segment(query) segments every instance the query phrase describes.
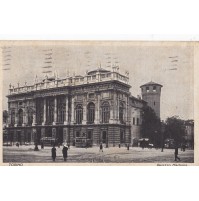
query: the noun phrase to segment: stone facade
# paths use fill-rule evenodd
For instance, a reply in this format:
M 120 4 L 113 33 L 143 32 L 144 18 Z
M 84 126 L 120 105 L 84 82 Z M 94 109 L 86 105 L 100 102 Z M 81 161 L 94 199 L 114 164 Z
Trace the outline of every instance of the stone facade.
M 141 112 L 144 102 L 131 96 L 128 73 L 125 75 L 120 74 L 117 68 L 114 68 L 110 71 L 100 68 L 87 72 L 85 76 L 69 76 L 63 80 L 56 77 L 46 77 L 41 81 L 35 80 L 34 84 L 30 86 L 22 86 L 14 87 L 10 85 L 8 100 L 8 106 L 9 118 L 7 128 L 9 135 L 10 141 L 14 142 L 18 141 L 22 144 L 26 142 L 34 143 L 39 142 L 42 137 L 52 137 L 57 138 L 60 143 L 65 142 L 75 145 L 76 138 L 84 136 L 92 141 L 92 145 L 98 145 L 103 142 L 107 146 L 117 146 L 119 143 L 122 144 L 132 143 L 134 138 L 140 138 Z M 136 122 L 133 121 L 134 117 Z

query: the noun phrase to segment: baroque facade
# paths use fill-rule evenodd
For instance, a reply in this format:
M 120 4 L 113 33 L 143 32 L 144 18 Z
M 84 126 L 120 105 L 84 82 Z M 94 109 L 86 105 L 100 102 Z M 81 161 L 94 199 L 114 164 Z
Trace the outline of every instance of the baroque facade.
M 19 142 L 22 144 L 26 142 L 34 143 L 39 142 L 42 137 L 52 137 L 58 139 L 59 143 L 66 142 L 74 146 L 76 138 L 85 137 L 91 141 L 94 146 L 103 143 L 109 146 L 116 146 L 119 144 L 133 144 L 133 140 L 141 137 L 140 131 L 142 106 L 147 103 L 139 98 L 133 97 L 130 92 L 129 77 L 128 72 L 124 75 L 120 74 L 117 68 L 113 67 L 111 71 L 100 68 L 86 73 L 85 76 L 69 76 L 63 79 L 56 77 L 50 77 L 46 76 L 42 81 L 35 80 L 34 84 L 29 86 L 27 85 L 15 87 L 10 85 L 8 100 L 8 113 L 9 115 L 7 129 L 10 142 Z

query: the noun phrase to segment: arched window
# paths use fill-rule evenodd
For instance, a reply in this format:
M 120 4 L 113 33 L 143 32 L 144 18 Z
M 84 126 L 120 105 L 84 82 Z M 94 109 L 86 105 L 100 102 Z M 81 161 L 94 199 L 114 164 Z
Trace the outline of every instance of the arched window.
M 18 123 L 20 127 L 23 123 L 23 110 L 21 108 L 18 112 L 19 122 Z
M 102 113 L 102 123 L 109 123 L 110 115 L 110 106 L 108 102 L 104 102 L 101 107 Z
M 76 115 L 76 123 L 78 124 L 82 124 L 83 116 L 83 109 L 82 105 L 77 105 L 75 109 Z
M 27 114 L 28 116 L 28 125 L 31 126 L 33 122 L 33 112 L 32 108 L 28 108 Z
M 87 119 L 88 123 L 94 123 L 95 117 L 95 104 L 91 102 L 91 103 L 88 104 L 87 109 Z
M 124 107 L 123 103 L 120 102 L 119 107 L 119 117 L 120 123 L 123 123 L 124 121 Z
M 15 123 L 15 110 L 12 110 L 11 113 L 11 125 L 14 125 Z

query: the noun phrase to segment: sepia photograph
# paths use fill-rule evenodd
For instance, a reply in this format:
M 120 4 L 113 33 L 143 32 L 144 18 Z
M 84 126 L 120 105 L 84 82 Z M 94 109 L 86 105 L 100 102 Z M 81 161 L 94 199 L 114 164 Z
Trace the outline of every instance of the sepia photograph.
M 195 148 L 194 131 L 194 49 L 196 42 L 164 42 L 108 41 L 1 41 L 1 62 L 3 83 L 2 88 L 2 157 L 2 164 L 9 165 L 21 164 L 26 165 L 46 164 L 62 165 L 79 164 L 96 165 L 100 164 L 111 165 L 127 164 L 132 165 L 142 165 L 153 164 L 164 165 L 169 164 L 194 165 Z

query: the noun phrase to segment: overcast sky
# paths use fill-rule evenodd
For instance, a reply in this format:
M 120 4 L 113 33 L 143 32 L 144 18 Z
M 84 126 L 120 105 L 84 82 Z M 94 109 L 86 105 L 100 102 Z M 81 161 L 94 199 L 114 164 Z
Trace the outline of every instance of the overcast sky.
M 18 81 L 22 87 L 26 81 L 28 85 L 34 84 L 36 74 L 40 80 L 46 75 L 42 72 L 47 70 L 56 71 L 61 78 L 66 77 L 68 70 L 71 75 L 75 73 L 77 75 L 84 75 L 86 71 L 98 68 L 101 64 L 101 67 L 106 69 L 111 70 L 110 65 L 119 65 L 120 71 L 123 74 L 127 69 L 129 73 L 132 96 L 136 96 L 141 94 L 140 86 L 150 81 L 153 81 L 163 85 L 161 97 L 161 119 L 165 119 L 170 116 L 177 115 L 184 119 L 193 119 L 193 47 L 185 43 L 165 44 L 167 43 L 147 43 L 113 42 L 109 43 L 101 42 L 90 43 L 70 42 L 63 42 L 62 41 L 50 43 L 46 42 L 41 43 L 18 45 L 14 43 L 11 43 L 3 49 L 3 69 L 10 68 L 9 70 L 3 70 L 3 109 L 7 109 L 7 100 L 6 95 L 8 94 L 9 84 L 17 86 Z M 52 51 L 52 68 L 41 68 L 49 65 L 44 63 L 46 59 Z

